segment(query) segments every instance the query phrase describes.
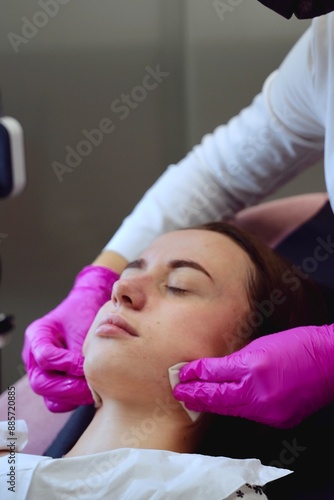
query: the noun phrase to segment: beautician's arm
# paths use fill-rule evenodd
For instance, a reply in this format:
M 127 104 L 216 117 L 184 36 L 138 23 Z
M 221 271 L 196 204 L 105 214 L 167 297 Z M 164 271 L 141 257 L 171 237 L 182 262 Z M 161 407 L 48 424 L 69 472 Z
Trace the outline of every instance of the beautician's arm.
M 93 265 L 97 266 L 101 266 L 109 269 L 114 271 L 119 274 L 123 271 L 128 262 L 127 260 L 117 253 L 112 251 L 104 251 L 94 260 Z
M 230 218 L 245 206 L 255 204 L 304 168 L 311 165 L 321 157 L 321 135 L 316 122 L 312 122 L 313 129 L 309 130 L 308 119 L 304 128 L 299 115 L 295 108 L 297 92 L 310 102 L 306 97 L 310 80 L 309 45 L 313 43 L 314 24 L 293 50 L 279 71 L 268 78 L 260 95 L 236 117 L 204 137 L 201 143 L 176 165 L 171 165 L 152 187 L 147 192 L 94 262 L 79 274 L 69 295 L 56 309 L 29 325 L 26 331 L 24 348 L 22 354 L 31 384 L 35 392 L 43 396 L 49 409 L 53 411 L 68 411 L 81 404 L 92 403 L 92 397 L 83 376 L 83 358 L 81 352 L 82 343 L 97 311 L 110 297 L 113 284 L 118 278 L 126 260 L 133 261 L 158 235 L 168 231 L 220 218 Z M 279 108 L 285 112 L 278 121 L 270 102 L 275 98 L 272 91 L 282 71 L 284 88 L 279 95 Z M 286 81 L 286 66 L 293 66 L 292 81 Z M 288 99 L 292 92 L 293 100 Z M 282 98 L 286 101 L 283 107 Z
M 278 70 L 272 73 L 265 82 L 261 93 L 254 98 L 253 102 L 225 125 L 220 125 L 210 134 L 205 135 L 200 144 L 196 146 L 177 165 L 170 165 L 143 197 L 125 220 L 105 248 L 123 255 L 127 260 L 132 261 L 157 237 L 165 232 L 215 220 L 223 219 L 227 220 L 246 207 L 256 205 L 304 169 L 323 158 L 324 152 L 324 125 L 326 114 L 325 96 L 331 92 L 333 81 L 330 71 L 333 56 L 331 50 L 334 28 L 334 12 L 332 16 L 315 20 L 291 51 Z

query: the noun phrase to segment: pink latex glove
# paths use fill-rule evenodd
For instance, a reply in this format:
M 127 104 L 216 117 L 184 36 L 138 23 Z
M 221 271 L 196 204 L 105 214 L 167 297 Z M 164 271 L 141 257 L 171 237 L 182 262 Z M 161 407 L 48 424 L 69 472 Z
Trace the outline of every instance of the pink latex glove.
M 242 417 L 275 427 L 286 428 L 295 426 L 305 418 L 324 406 L 334 400 L 334 340 L 333 325 L 320 327 L 310 326 L 296 328 L 257 339 L 238 351 L 223 358 L 205 358 L 188 363 L 180 371 L 180 383 L 174 389 L 175 398 L 184 402 L 190 410 Z
M 53 412 L 63 412 L 72 410 L 81 405 L 89 404 L 93 402 L 92 396 L 83 374 L 83 364 L 82 345 L 91 324 L 101 306 L 110 299 L 113 283 L 119 279 L 119 275 L 111 270 L 99 266 L 91 265 L 86 267 L 78 274 L 73 287 L 68 296 L 52 311 L 29 325 L 26 330 L 22 358 L 26 366 L 31 386 L 36 393 L 43 396 L 48 409 Z

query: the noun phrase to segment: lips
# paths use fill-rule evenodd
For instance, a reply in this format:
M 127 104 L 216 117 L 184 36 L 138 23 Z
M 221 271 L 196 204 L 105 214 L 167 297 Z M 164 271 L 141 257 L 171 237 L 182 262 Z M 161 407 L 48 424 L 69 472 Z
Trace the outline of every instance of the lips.
M 118 334 L 129 335 L 129 336 L 138 337 L 138 334 L 133 327 L 126 322 L 122 317 L 116 314 L 109 313 L 103 316 L 103 317 L 97 326 L 95 333 L 97 336 L 106 337 L 111 337 Z

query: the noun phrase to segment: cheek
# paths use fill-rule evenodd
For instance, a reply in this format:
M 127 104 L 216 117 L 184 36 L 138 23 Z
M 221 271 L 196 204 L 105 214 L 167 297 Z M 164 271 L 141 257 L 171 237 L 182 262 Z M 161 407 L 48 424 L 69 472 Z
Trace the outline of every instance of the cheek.
M 82 348 L 82 352 L 83 356 L 87 356 L 86 355 L 89 349 L 90 339 L 89 331 L 84 341 Z
M 230 305 L 230 307 L 220 307 L 220 309 L 214 308 L 208 313 L 206 309 L 201 315 L 199 311 L 191 316 L 184 327 L 183 333 L 184 339 L 184 347 L 183 351 L 190 357 L 194 359 L 201 357 L 219 357 L 224 356 L 239 349 L 245 345 L 243 330 L 244 319 L 246 314 L 244 307 L 240 308 Z
M 88 353 L 91 348 L 92 345 L 94 345 L 94 341 L 95 341 L 93 332 L 94 332 L 95 321 L 94 321 L 87 334 L 84 340 L 82 348 L 82 352 L 84 356 Z
M 92 324 L 91 325 L 85 338 L 82 349 L 83 355 L 85 356 L 89 349 L 91 344 L 94 342 L 94 337 L 93 339 L 94 332 L 100 320 L 103 316 L 108 310 L 109 305 L 112 301 L 109 301 L 102 306 L 95 317 Z
M 247 320 L 249 312 L 249 306 L 244 307 L 240 306 L 240 307 L 231 308 L 228 315 L 225 316 L 224 321 L 219 323 L 225 326 L 218 328 L 218 333 L 219 331 L 221 340 L 220 344 L 224 349 L 224 355 L 227 355 L 239 350 L 246 345 L 247 341 Z
M 175 362 L 184 361 L 189 361 L 203 357 L 211 357 L 221 355 L 224 346 L 223 337 L 223 333 L 221 323 L 217 327 L 217 322 L 214 318 L 214 315 L 208 314 L 207 308 L 202 314 L 198 309 L 196 313 L 188 314 L 185 319 L 182 314 L 174 314 L 169 331 L 166 333 L 165 352 L 173 356 Z

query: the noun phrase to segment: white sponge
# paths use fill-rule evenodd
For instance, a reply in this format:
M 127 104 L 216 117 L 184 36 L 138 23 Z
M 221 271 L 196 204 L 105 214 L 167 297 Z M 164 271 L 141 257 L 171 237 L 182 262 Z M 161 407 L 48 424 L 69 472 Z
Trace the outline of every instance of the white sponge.
M 183 366 L 187 364 L 186 362 L 182 362 L 173 366 L 168 369 L 170 382 L 172 389 L 180 382 L 179 374 L 180 370 Z M 182 401 L 178 401 L 183 407 L 184 409 L 188 414 L 192 421 L 196 421 L 200 416 L 202 412 L 198 412 L 187 409 L 185 405 Z

